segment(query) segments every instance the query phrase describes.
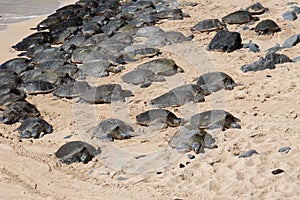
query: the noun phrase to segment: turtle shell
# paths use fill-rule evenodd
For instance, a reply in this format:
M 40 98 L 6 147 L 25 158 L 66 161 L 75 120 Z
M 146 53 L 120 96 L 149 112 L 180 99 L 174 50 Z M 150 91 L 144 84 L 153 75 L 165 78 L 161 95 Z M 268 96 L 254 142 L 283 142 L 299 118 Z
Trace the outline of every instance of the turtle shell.
M 223 110 L 211 110 L 193 115 L 190 119 L 190 122 L 192 126 L 197 127 L 200 129 L 209 129 L 222 128 L 222 130 L 224 130 L 230 128 L 241 128 L 239 124 L 235 123 L 240 121 L 241 120 L 235 117 L 231 114 L 230 113 Z
M 191 29 L 193 31 L 208 32 L 222 30 L 224 29 L 224 24 L 221 23 L 219 19 L 206 19 L 204 20 L 203 20 L 194 25 Z
M 97 149 L 96 151 L 96 148 L 89 144 L 85 142 L 81 141 L 71 141 L 73 142 L 69 142 L 63 145 L 56 151 L 55 156 L 60 159 L 60 161 L 64 163 L 69 164 L 76 162 L 82 162 L 86 164 L 87 163 L 95 156 L 99 153 Z
M 273 20 L 267 19 L 265 20 L 264 20 L 258 23 L 254 29 L 255 31 L 256 32 L 260 34 L 266 34 L 273 33 L 281 30 L 280 29 L 280 28 Z

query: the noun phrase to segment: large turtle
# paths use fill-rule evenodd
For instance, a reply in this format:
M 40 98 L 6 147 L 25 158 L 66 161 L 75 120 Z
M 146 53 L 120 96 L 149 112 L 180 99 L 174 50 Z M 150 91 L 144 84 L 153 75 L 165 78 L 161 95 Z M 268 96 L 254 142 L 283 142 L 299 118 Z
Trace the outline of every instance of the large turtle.
M 69 98 L 74 98 L 79 96 L 86 91 L 92 88 L 91 87 L 88 83 L 89 82 L 83 81 L 77 81 L 73 82 L 61 85 L 53 94 L 56 96 L 60 97 Z
M 237 11 L 232 13 L 231 13 L 222 18 L 222 20 L 224 23 L 231 24 L 242 24 L 247 23 L 251 21 L 256 21 L 260 19 L 256 17 L 253 17 L 249 11 Z
M 100 149 L 97 149 L 91 145 L 85 142 L 81 141 L 72 141 L 63 145 L 56 151 L 55 156 L 63 163 L 69 164 L 77 162 L 82 162 L 85 164 L 92 160 L 93 157 L 100 153 Z
M 179 72 L 179 73 L 183 73 L 184 71 L 182 68 L 177 65 L 173 59 L 163 58 L 158 58 L 141 64 L 136 67 L 139 69 L 146 69 L 151 71 L 158 75 L 169 76 L 171 76 Z
M 49 93 L 55 90 L 55 89 L 54 85 L 46 81 L 40 80 L 34 80 L 32 81 L 28 81 L 24 82 L 21 86 L 26 93 L 27 94 L 44 94 Z
M 125 102 L 125 97 L 129 97 L 133 96 L 132 92 L 129 90 L 123 90 L 121 86 L 118 84 L 106 84 L 95 87 L 93 87 L 87 90 L 80 95 L 82 96 L 80 96 L 83 101 L 90 103 L 98 104 L 105 103 L 110 103 L 116 101 L 121 101 Z
M 240 119 L 239 119 L 235 117 L 230 113 L 226 111 L 222 110 L 210 110 L 204 112 L 193 115 L 190 119 L 190 121 L 191 125 L 200 129 L 211 129 L 222 128 L 222 130 L 227 130 L 225 129 L 233 128 L 240 129 L 241 125 L 236 122 L 240 122 Z
M 35 105 L 31 104 L 24 100 L 22 101 L 17 101 L 13 103 L 9 106 L 7 108 L 2 114 L 1 118 L 0 116 L 0 121 L 1 121 L 5 124 L 12 124 L 18 122 L 22 122 L 28 117 L 38 117 L 40 114 Z
M 197 154 L 201 152 L 202 153 L 204 152 L 204 148 L 210 148 L 208 149 L 217 148 L 217 145 L 214 144 L 215 142 L 211 135 L 206 132 L 206 131 L 191 127 L 192 126 L 181 126 L 176 132 L 173 137 L 169 140 L 168 144 L 173 148 L 175 148 L 178 152 L 183 153 L 190 152 L 188 151 L 193 151 Z
M 49 134 L 53 132 L 53 128 L 52 125 L 51 125 L 40 117 L 29 117 L 25 119 L 25 120 L 16 130 L 21 133 L 19 137 L 24 138 L 40 138 L 44 136 L 45 134 Z
M 100 122 L 95 128 L 93 132 L 93 138 L 95 138 L 99 139 L 103 141 L 112 141 L 116 139 L 120 140 L 124 139 L 128 139 L 133 136 L 130 134 L 134 132 L 134 129 L 128 124 L 118 119 L 114 118 L 110 118 Z
M 153 125 L 162 124 L 165 126 L 168 126 L 175 127 L 179 126 L 184 123 L 183 119 L 179 118 L 172 112 L 168 110 L 164 109 L 152 109 L 145 112 L 141 113 L 136 116 L 136 120 L 138 124 L 145 126 L 149 126 Z
M 155 106 L 160 108 L 181 106 L 184 104 L 189 102 L 196 103 L 205 101 L 203 91 L 200 86 L 193 84 L 186 84 L 173 89 L 166 93 L 162 94 L 162 95 L 151 100 L 150 101 L 151 104 Z
M 220 90 L 224 88 L 226 90 L 233 90 L 236 85 L 237 85 L 232 78 L 227 74 L 223 72 L 210 72 L 200 76 L 197 80 L 197 84 L 205 91 L 205 94 L 210 94 L 211 92 L 215 92 Z
M 194 25 L 191 29 L 194 32 L 198 31 L 201 32 L 208 32 L 221 30 L 226 29 L 226 28 L 225 24 L 221 23 L 219 19 L 207 19 L 203 20 Z
M 5 70 L 0 70 L 0 86 L 6 85 L 13 88 L 16 87 L 17 87 L 21 84 L 22 80 L 16 73 L 10 70 L 7 70 L 3 69 Z
M 265 19 L 267 20 L 260 21 L 256 26 L 254 29 L 259 35 L 264 34 L 274 34 L 274 33 L 279 31 L 281 30 L 279 26 L 274 21 L 270 19 Z
M 2 70 L 3 69 L 10 70 L 16 72 L 18 74 L 22 73 L 23 72 L 28 70 L 33 69 L 33 65 L 31 64 L 30 63 L 29 59 L 25 58 L 13 58 L 0 65 L 0 69 Z
M 161 75 L 156 75 L 153 71 L 146 69 L 135 69 L 121 76 L 121 78 L 124 82 L 136 85 L 140 85 L 141 88 L 149 87 L 150 86 L 152 82 L 161 82 L 165 81 L 165 78 Z

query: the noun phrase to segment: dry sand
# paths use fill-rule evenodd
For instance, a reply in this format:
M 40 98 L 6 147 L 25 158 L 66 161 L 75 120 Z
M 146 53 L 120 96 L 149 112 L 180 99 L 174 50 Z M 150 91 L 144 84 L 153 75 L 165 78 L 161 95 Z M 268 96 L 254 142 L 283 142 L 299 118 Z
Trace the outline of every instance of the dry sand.
M 261 53 L 252 53 L 243 48 L 232 53 L 209 52 L 204 49 L 215 33 L 201 33 L 195 34 L 194 42 L 164 49 L 162 55 L 175 59 L 177 64 L 185 69 L 185 73 L 168 78 L 167 83 L 154 83 L 149 88 L 143 89 L 125 84 L 120 81 L 121 74 L 114 74 L 96 81 L 97 84 L 112 82 L 116 83 L 120 82 L 124 88 L 133 90 L 136 97 L 128 99 L 126 103 L 117 103 L 110 105 L 80 105 L 69 100 L 55 98 L 52 94 L 27 97 L 29 102 L 36 104 L 43 117 L 54 126 L 54 133 L 35 140 L 18 140 L 18 133 L 13 130 L 20 124 L 10 126 L 0 125 L 0 199 L 7 199 L 177 199 L 300 199 L 300 155 L 299 151 L 300 131 L 300 76 L 299 63 L 278 64 L 274 70 L 243 73 L 239 70 L 241 65 L 254 62 L 276 43 L 282 44 L 284 40 L 293 34 L 300 32 L 299 18 L 295 21 L 283 21 L 281 14 L 290 9 L 286 1 L 273 1 L 262 0 L 262 4 L 271 10 L 260 16 L 261 19 L 270 18 L 278 23 L 283 30 L 273 35 L 258 36 L 251 30 L 241 31 L 243 42 L 251 40 L 260 46 Z M 217 131 L 212 132 L 217 141 L 218 149 L 207 150 L 191 161 L 186 154 L 178 154 L 167 147 L 167 141 L 175 132 L 177 128 L 170 128 L 144 135 L 124 141 L 116 141 L 111 144 L 98 144 L 103 150 L 102 154 L 87 164 L 78 163 L 70 165 L 61 164 L 52 154 L 66 141 L 83 140 L 96 144 L 98 143 L 89 139 L 89 131 L 101 120 L 111 117 L 117 117 L 136 126 L 134 122 L 135 115 L 150 108 L 149 99 L 159 95 L 171 88 L 186 82 L 191 83 L 194 78 L 208 71 L 223 71 L 231 75 L 235 81 L 242 84 L 231 91 L 221 91 L 207 98 L 206 102 L 172 109 L 177 115 L 187 118 L 194 113 L 217 108 L 225 109 L 241 119 L 242 130 L 229 129 L 223 132 Z M 165 30 L 179 30 L 188 36 L 192 33 L 188 30 L 200 20 L 210 18 L 219 18 L 231 12 L 250 5 L 253 1 L 227 1 L 198 1 L 198 6 L 182 8 L 192 17 L 181 21 L 163 21 L 159 26 Z M 1 63 L 17 55 L 9 47 L 33 32 L 28 29 L 35 26 L 43 17 L 9 25 L 7 30 L 0 32 L 1 44 Z M 281 51 L 292 58 L 300 55 L 300 44 L 292 48 Z M 255 148 L 259 154 L 248 158 L 238 158 L 239 153 Z M 279 147 L 288 146 L 292 149 L 288 154 L 278 152 Z M 284 173 L 274 176 L 271 171 L 278 168 L 283 169 Z M 133 69 L 137 64 L 126 65 L 126 71 Z M 236 32 L 240 26 L 232 25 L 228 28 Z M 180 163 L 184 164 L 185 168 L 179 168 Z M 71 138 L 63 139 L 71 134 Z M 73 1 L 63 1 L 67 4 Z

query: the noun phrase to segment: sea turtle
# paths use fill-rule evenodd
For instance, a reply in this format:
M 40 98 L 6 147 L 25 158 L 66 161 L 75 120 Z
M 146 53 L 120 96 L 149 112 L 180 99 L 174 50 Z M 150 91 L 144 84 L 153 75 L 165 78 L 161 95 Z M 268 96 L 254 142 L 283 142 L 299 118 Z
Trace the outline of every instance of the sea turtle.
M 18 51 L 26 51 L 27 49 L 28 48 L 33 45 L 37 45 L 45 43 L 51 43 L 52 39 L 50 32 L 44 31 L 40 32 L 37 32 L 30 35 L 25 38 L 20 42 L 13 46 L 11 47 Z
M 8 70 L 2 69 L 4 70 L 0 70 L 0 86 L 7 85 L 9 87 L 13 88 L 17 87 L 22 83 L 22 79 L 14 72 L 10 70 Z
M 97 59 L 99 60 L 95 60 L 87 62 L 86 62 L 80 66 L 80 68 L 84 74 L 95 77 L 104 77 L 109 75 L 109 72 L 116 73 L 117 73 L 121 72 L 124 67 L 122 66 L 118 66 L 118 67 L 111 64 L 111 62 L 107 60 Z
M 40 117 L 29 117 L 25 119 L 25 121 L 16 129 L 20 134 L 19 138 L 40 138 L 44 136 L 45 134 L 49 134 L 53 132 L 53 128 L 50 124 Z
M 128 61 L 135 61 L 138 59 L 148 57 L 152 57 L 159 54 L 160 52 L 161 51 L 157 48 L 151 47 L 144 45 L 134 45 L 126 47 L 122 53 L 123 54 L 123 58 Z
M 226 16 L 222 18 L 223 23 L 232 24 L 242 24 L 247 23 L 251 21 L 257 21 L 260 19 L 256 17 L 253 17 L 249 11 L 245 11 L 241 10 L 242 11 L 236 11 L 227 15 Z
M 200 76 L 197 80 L 197 85 L 199 85 L 205 92 L 205 94 L 210 94 L 211 92 L 215 92 L 220 90 L 224 88 L 226 90 L 233 90 L 236 85 L 237 85 L 231 77 L 227 74 L 223 72 L 210 72 Z
M 147 69 L 135 69 L 121 76 L 121 78 L 124 82 L 136 85 L 140 85 L 141 88 L 149 87 L 150 86 L 152 82 L 161 82 L 165 81 L 165 78 L 161 75 L 156 75 L 154 72 Z
M 176 31 L 168 31 L 164 32 L 158 32 L 158 33 L 153 35 L 147 39 L 144 43 L 144 44 L 149 46 L 151 47 L 160 48 L 167 45 L 170 45 L 183 42 L 190 41 L 193 39 L 193 35 L 189 36 L 185 36 L 182 32 Z
M 31 104 L 24 100 L 22 101 L 17 101 L 8 106 L 6 110 L 4 110 L 1 117 L 0 116 L 0 121 L 1 121 L 5 124 L 12 124 L 16 122 L 22 122 L 28 117 L 38 117 L 40 114 L 35 105 Z
M 61 86 L 53 93 L 55 96 L 67 98 L 74 98 L 79 96 L 86 91 L 92 87 L 87 83 L 89 82 L 83 81 L 76 81 L 74 82 L 61 85 Z
M 69 164 L 77 162 L 82 162 L 85 164 L 92 160 L 96 155 L 100 153 L 100 149 L 97 149 L 91 145 L 85 142 L 81 141 L 72 141 L 63 145 L 56 151 L 55 156 L 63 163 Z
M 95 138 L 99 139 L 103 141 L 112 141 L 116 139 L 120 140 L 124 139 L 128 139 L 133 136 L 130 134 L 134 132 L 134 129 L 128 124 L 118 119 L 114 118 L 110 118 L 100 122 L 95 128 L 92 135 L 93 135 L 93 138 Z
M 162 124 L 165 126 L 168 126 L 175 127 L 179 126 L 184 123 L 183 119 L 179 118 L 172 112 L 168 110 L 164 109 L 152 109 L 145 112 L 141 113 L 136 116 L 136 120 L 138 124 L 145 126 L 149 126 L 153 125 Z
M 28 70 L 33 69 L 33 65 L 30 64 L 30 60 L 26 58 L 13 58 L 0 65 L 0 66 L 1 71 L 3 69 L 10 70 L 16 72 L 17 74 L 21 74 L 23 72 Z
M 190 121 L 191 125 L 200 129 L 209 129 L 222 128 L 222 130 L 227 130 L 225 129 L 233 128 L 240 129 L 241 125 L 236 122 L 240 122 L 240 119 L 239 119 L 235 117 L 230 113 L 226 111 L 222 110 L 210 110 L 204 112 L 193 115 L 190 119 Z
M 13 88 L 7 85 L 2 85 L 4 86 L 0 86 L 0 110 L 6 110 L 7 107 L 13 103 L 17 101 L 25 100 L 26 96 L 26 95 L 22 90 L 15 88 Z
M 169 76 L 171 76 L 177 73 L 183 73 L 184 71 L 182 68 L 177 65 L 173 59 L 163 58 L 158 58 L 139 65 L 136 67 L 139 69 L 146 69 L 151 71 L 158 75 Z
M 234 50 L 242 48 L 242 41 L 240 33 L 236 32 L 232 32 L 225 30 L 221 30 L 217 32 L 217 33 L 210 42 L 207 49 L 210 51 L 230 52 L 234 51 Z
M 258 2 L 256 3 L 251 5 L 246 8 L 247 12 L 248 11 L 253 15 L 258 15 L 262 14 L 268 10 L 268 9 L 263 6 L 260 2 Z
M 32 81 L 27 81 L 21 84 L 21 88 L 27 93 L 25 94 L 44 94 L 49 93 L 55 90 L 55 89 L 54 85 L 46 81 L 40 80 L 34 80 Z
M 194 32 L 198 31 L 201 32 L 208 32 L 221 30 L 226 29 L 226 25 L 220 22 L 219 19 L 206 19 L 204 20 L 203 20 L 194 25 L 191 29 Z
M 123 90 L 121 86 L 118 84 L 106 84 L 95 87 L 93 87 L 87 90 L 80 95 L 82 96 L 80 96 L 83 101 L 90 103 L 98 104 L 105 103 L 110 103 L 116 101 L 122 101 L 124 102 L 126 97 L 130 97 L 133 96 L 132 92 L 129 90 Z
M 170 147 L 175 148 L 178 152 L 183 153 L 185 153 L 190 151 L 194 151 L 196 154 L 200 153 L 204 153 L 204 148 L 208 148 L 210 149 L 217 148 L 217 146 L 215 143 L 215 139 L 209 134 L 206 131 L 191 127 L 192 126 L 183 126 L 178 129 L 174 135 L 169 141 L 168 143 Z
M 265 19 L 267 20 L 260 21 L 256 26 L 254 29 L 259 35 L 264 34 L 274 34 L 274 33 L 279 31 L 281 30 L 279 26 L 274 21 L 270 19 Z
M 151 100 L 150 101 L 151 104 L 155 106 L 160 108 L 181 106 L 186 103 L 190 102 L 195 103 L 202 102 L 206 99 L 204 99 L 203 91 L 200 86 L 191 84 L 186 84 L 173 89 L 166 93 L 162 95 Z

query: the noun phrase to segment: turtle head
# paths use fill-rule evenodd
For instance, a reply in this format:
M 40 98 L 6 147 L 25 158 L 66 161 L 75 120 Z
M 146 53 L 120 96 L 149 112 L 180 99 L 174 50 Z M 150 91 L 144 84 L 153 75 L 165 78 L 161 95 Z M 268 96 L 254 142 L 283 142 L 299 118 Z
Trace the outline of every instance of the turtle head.
M 224 85 L 225 89 L 229 90 L 233 90 L 236 85 L 236 84 L 233 79 L 228 77 L 228 79 L 227 77 L 224 81 Z
M 201 144 L 198 142 L 193 142 L 192 145 L 192 150 L 197 154 L 199 154 L 201 148 Z
M 32 131 L 28 130 L 24 130 L 24 132 L 23 130 L 19 137 L 22 138 L 29 138 L 34 137 L 32 135 Z
M 92 160 L 93 157 L 90 153 L 85 147 L 84 150 L 80 153 L 79 157 L 80 161 L 84 163 L 85 164 L 89 162 L 91 160 Z

